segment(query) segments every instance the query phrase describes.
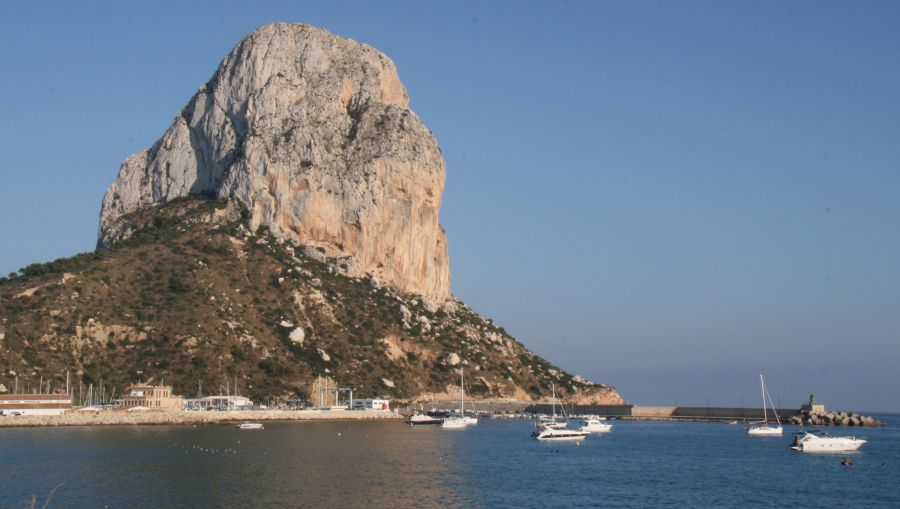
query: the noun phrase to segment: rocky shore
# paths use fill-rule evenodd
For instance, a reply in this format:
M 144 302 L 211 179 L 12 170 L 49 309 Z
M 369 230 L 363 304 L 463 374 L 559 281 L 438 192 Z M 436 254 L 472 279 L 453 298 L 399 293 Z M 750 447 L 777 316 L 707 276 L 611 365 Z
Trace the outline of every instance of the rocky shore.
M 791 416 L 788 424 L 811 426 L 884 426 L 883 422 L 870 416 L 864 416 L 857 413 L 837 411 L 822 413 L 814 413 L 807 411 L 803 411 L 798 415 Z
M 215 424 L 250 421 L 339 420 L 400 419 L 401 415 L 386 411 L 370 410 L 298 410 L 294 411 L 280 410 L 259 410 L 253 411 L 161 412 L 152 411 L 144 412 L 101 411 L 95 412 L 71 412 L 57 416 L 8 416 L 0 417 L 0 427 L 86 426 L 119 425 L 194 425 Z

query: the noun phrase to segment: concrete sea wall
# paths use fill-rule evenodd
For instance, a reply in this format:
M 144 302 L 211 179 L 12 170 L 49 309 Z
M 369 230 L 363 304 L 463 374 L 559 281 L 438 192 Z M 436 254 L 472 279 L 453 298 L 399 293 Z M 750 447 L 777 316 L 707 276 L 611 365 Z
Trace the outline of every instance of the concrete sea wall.
M 566 405 L 566 412 L 578 415 L 588 414 L 609 417 L 616 417 L 637 419 L 694 420 L 723 420 L 727 421 L 736 420 L 763 420 L 763 412 L 761 408 L 711 407 L 652 406 L 624 405 L 606 406 L 602 405 Z M 552 409 L 551 404 L 535 404 L 525 408 L 525 412 L 542 413 L 550 413 Z M 799 409 L 777 409 L 779 417 L 786 422 L 789 418 L 801 414 Z M 772 418 L 771 410 L 768 417 Z
M 307 420 L 357 420 L 402 418 L 401 415 L 390 412 L 374 410 L 261 410 L 247 411 L 159 412 L 155 411 L 137 412 L 109 411 L 87 412 L 71 412 L 58 416 L 0 416 L 0 427 L 74 426 L 123 425 L 190 425 L 213 424 L 250 421 L 258 422 L 269 421 Z

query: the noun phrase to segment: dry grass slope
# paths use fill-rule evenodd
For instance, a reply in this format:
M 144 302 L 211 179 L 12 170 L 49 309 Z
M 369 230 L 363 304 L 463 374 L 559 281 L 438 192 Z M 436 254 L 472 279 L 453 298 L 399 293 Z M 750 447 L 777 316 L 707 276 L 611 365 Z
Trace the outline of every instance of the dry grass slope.
M 193 395 L 200 380 L 208 393 L 237 378 L 243 392 L 259 400 L 307 395 L 314 379 L 323 374 L 364 396 L 388 396 L 403 400 L 452 391 L 458 383 L 457 366 L 464 366 L 474 397 L 530 399 L 548 395 L 551 383 L 572 399 L 612 403 L 619 400 L 614 388 L 579 380 L 527 350 L 505 331 L 456 300 L 438 307 L 369 279 L 342 276 L 347 260 L 327 260 L 313 249 L 283 242 L 264 230 L 249 232 L 240 204 L 190 196 L 130 215 L 130 234 L 107 249 L 24 268 L 19 276 L 0 279 L 0 381 L 9 387 L 17 373 L 21 389 L 28 378 L 35 385 L 40 376 L 55 389 L 64 386 L 66 368 L 71 369 L 76 384 L 100 384 L 120 391 L 138 376 L 173 384 L 177 393 Z

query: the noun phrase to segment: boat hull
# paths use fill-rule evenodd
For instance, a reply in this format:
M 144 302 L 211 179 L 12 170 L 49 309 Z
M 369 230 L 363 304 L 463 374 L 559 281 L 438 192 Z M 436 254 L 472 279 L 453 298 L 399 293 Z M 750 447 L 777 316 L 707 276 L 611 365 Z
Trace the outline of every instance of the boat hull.
M 441 427 L 447 429 L 462 429 L 467 427 L 467 423 L 463 420 L 458 418 L 447 418 L 441 423 Z
M 443 417 L 439 417 L 426 414 L 420 414 L 417 412 L 407 418 L 406 424 L 410 426 L 416 427 L 439 426 L 443 423 L 444 419 Z
M 429 420 L 406 421 L 406 424 L 412 427 L 437 427 L 443 424 L 443 419 L 431 419 Z
M 533 437 L 540 441 L 575 441 L 582 440 L 590 434 L 590 433 L 586 431 L 565 429 L 545 428 L 542 431 L 533 433 Z
M 588 433 L 584 433 L 570 434 L 560 435 L 536 436 L 535 438 L 540 441 L 578 441 L 583 440 L 587 437 Z
M 783 428 L 779 426 L 780 427 L 762 426 L 755 426 L 748 429 L 747 432 L 748 435 L 759 436 L 781 436 L 783 433 Z
M 602 425 L 586 425 L 579 427 L 579 430 L 588 432 L 593 433 L 607 433 L 612 431 L 612 425 L 604 424 Z
M 809 443 L 804 443 L 790 446 L 792 450 L 803 452 L 849 452 L 858 450 L 866 441 L 859 439 L 844 439 L 846 440 Z

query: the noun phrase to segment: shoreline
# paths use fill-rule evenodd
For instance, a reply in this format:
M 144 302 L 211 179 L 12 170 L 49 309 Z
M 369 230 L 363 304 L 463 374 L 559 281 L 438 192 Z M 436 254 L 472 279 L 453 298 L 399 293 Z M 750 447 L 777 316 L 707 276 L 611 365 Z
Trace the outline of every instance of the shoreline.
M 249 421 L 258 422 L 291 421 L 356 420 L 403 419 L 403 415 L 381 410 L 238 410 L 236 411 L 216 411 L 196 412 L 192 411 L 170 412 L 153 411 L 139 412 L 102 411 L 86 413 L 72 412 L 56 416 L 8 416 L 0 417 L 0 428 L 29 427 L 161 425 L 201 425 L 228 424 Z

